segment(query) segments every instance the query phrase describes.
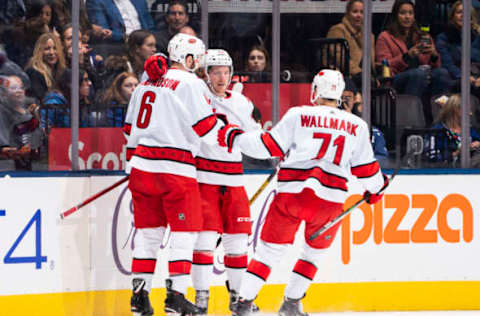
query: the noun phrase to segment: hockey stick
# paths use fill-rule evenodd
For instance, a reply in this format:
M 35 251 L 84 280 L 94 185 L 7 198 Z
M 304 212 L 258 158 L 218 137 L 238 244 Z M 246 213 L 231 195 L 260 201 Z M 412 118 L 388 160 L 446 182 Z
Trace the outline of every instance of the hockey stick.
M 100 197 L 117 187 L 128 180 L 129 179 L 129 175 L 128 175 L 116 182 L 110 186 L 101 191 L 97 193 L 80 203 L 66 211 L 62 212 L 59 217 L 63 220 L 66 217 L 77 211 L 84 206 L 95 200 Z
M 273 171 L 267 178 L 259 188 L 253 195 L 249 200 L 249 205 L 252 205 L 253 203 L 263 191 L 271 181 L 276 175 L 277 174 L 279 170 L 280 162 L 278 162 L 278 163 Z
M 366 201 L 370 194 L 367 194 L 367 195 L 363 197 L 359 200 L 353 205 L 344 211 L 336 217 L 327 223 L 322 227 L 313 233 L 309 238 L 310 241 L 312 241 L 320 235 L 342 220 L 343 218 L 349 214 L 356 208 L 361 204 Z M 398 173 L 400 166 L 397 166 L 397 167 L 392 175 L 389 179 L 389 183 L 380 190 L 377 194 L 382 193 L 388 186 L 394 178 Z

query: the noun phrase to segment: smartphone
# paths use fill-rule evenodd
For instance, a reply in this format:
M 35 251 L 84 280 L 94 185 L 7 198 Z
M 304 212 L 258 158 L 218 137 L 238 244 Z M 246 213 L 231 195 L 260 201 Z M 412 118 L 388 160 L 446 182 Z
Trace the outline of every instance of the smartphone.
M 424 45 L 422 46 L 427 46 L 431 44 L 431 41 L 430 36 L 426 35 L 422 35 L 420 39 L 420 42 Z

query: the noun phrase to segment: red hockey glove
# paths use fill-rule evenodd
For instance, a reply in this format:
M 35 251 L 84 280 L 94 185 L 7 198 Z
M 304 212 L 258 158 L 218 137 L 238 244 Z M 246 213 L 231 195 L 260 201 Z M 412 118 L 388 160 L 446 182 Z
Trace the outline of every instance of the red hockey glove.
M 226 147 L 228 148 L 228 152 L 231 153 L 234 141 L 237 136 L 242 134 L 245 132 L 237 125 L 231 124 L 227 124 L 218 131 L 217 139 L 220 146 L 222 147 Z
M 156 81 L 163 77 L 163 75 L 167 72 L 168 68 L 168 64 L 167 61 L 166 56 L 160 53 L 159 53 L 149 57 L 145 62 L 144 67 L 145 71 L 146 71 L 150 81 Z
M 389 183 L 389 178 L 384 174 L 382 174 L 384 179 L 384 184 L 380 190 L 376 193 L 370 193 L 369 191 L 365 191 L 363 195 L 363 198 L 364 196 L 366 202 L 370 204 L 375 204 L 382 199 L 382 198 L 384 194 L 383 192 L 388 185 Z

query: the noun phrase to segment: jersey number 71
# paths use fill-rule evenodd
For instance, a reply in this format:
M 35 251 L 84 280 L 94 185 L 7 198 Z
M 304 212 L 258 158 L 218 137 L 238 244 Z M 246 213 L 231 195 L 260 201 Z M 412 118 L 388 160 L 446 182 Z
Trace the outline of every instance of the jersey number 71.
M 317 155 L 314 159 L 320 159 L 324 157 L 327 151 L 331 141 L 332 135 L 327 133 L 315 132 L 317 133 L 313 133 L 313 138 L 317 139 L 318 138 L 322 139 L 322 144 Z M 344 135 L 340 135 L 335 138 L 335 139 L 332 145 L 337 147 L 336 149 L 335 156 L 333 162 L 334 164 L 339 165 L 341 160 L 344 148 L 345 142 L 345 137 Z

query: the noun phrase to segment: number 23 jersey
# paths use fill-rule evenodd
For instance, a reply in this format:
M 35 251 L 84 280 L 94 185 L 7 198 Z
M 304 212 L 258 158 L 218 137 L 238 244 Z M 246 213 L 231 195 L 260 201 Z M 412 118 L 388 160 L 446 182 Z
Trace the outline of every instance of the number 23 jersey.
M 238 148 L 244 153 L 253 157 L 264 159 L 270 157 L 280 157 L 284 159 L 281 163 L 278 175 L 278 192 L 299 193 L 305 188 L 311 188 L 319 198 L 335 202 L 343 203 L 346 198 L 348 190 L 347 183 L 350 174 L 355 175 L 366 190 L 378 193 L 384 182 L 379 165 L 374 156 L 370 141 L 368 124 L 360 118 L 352 114 L 334 107 L 321 106 L 302 106 L 291 108 L 270 132 L 255 132 L 245 133 L 237 137 L 234 143 L 234 148 Z

